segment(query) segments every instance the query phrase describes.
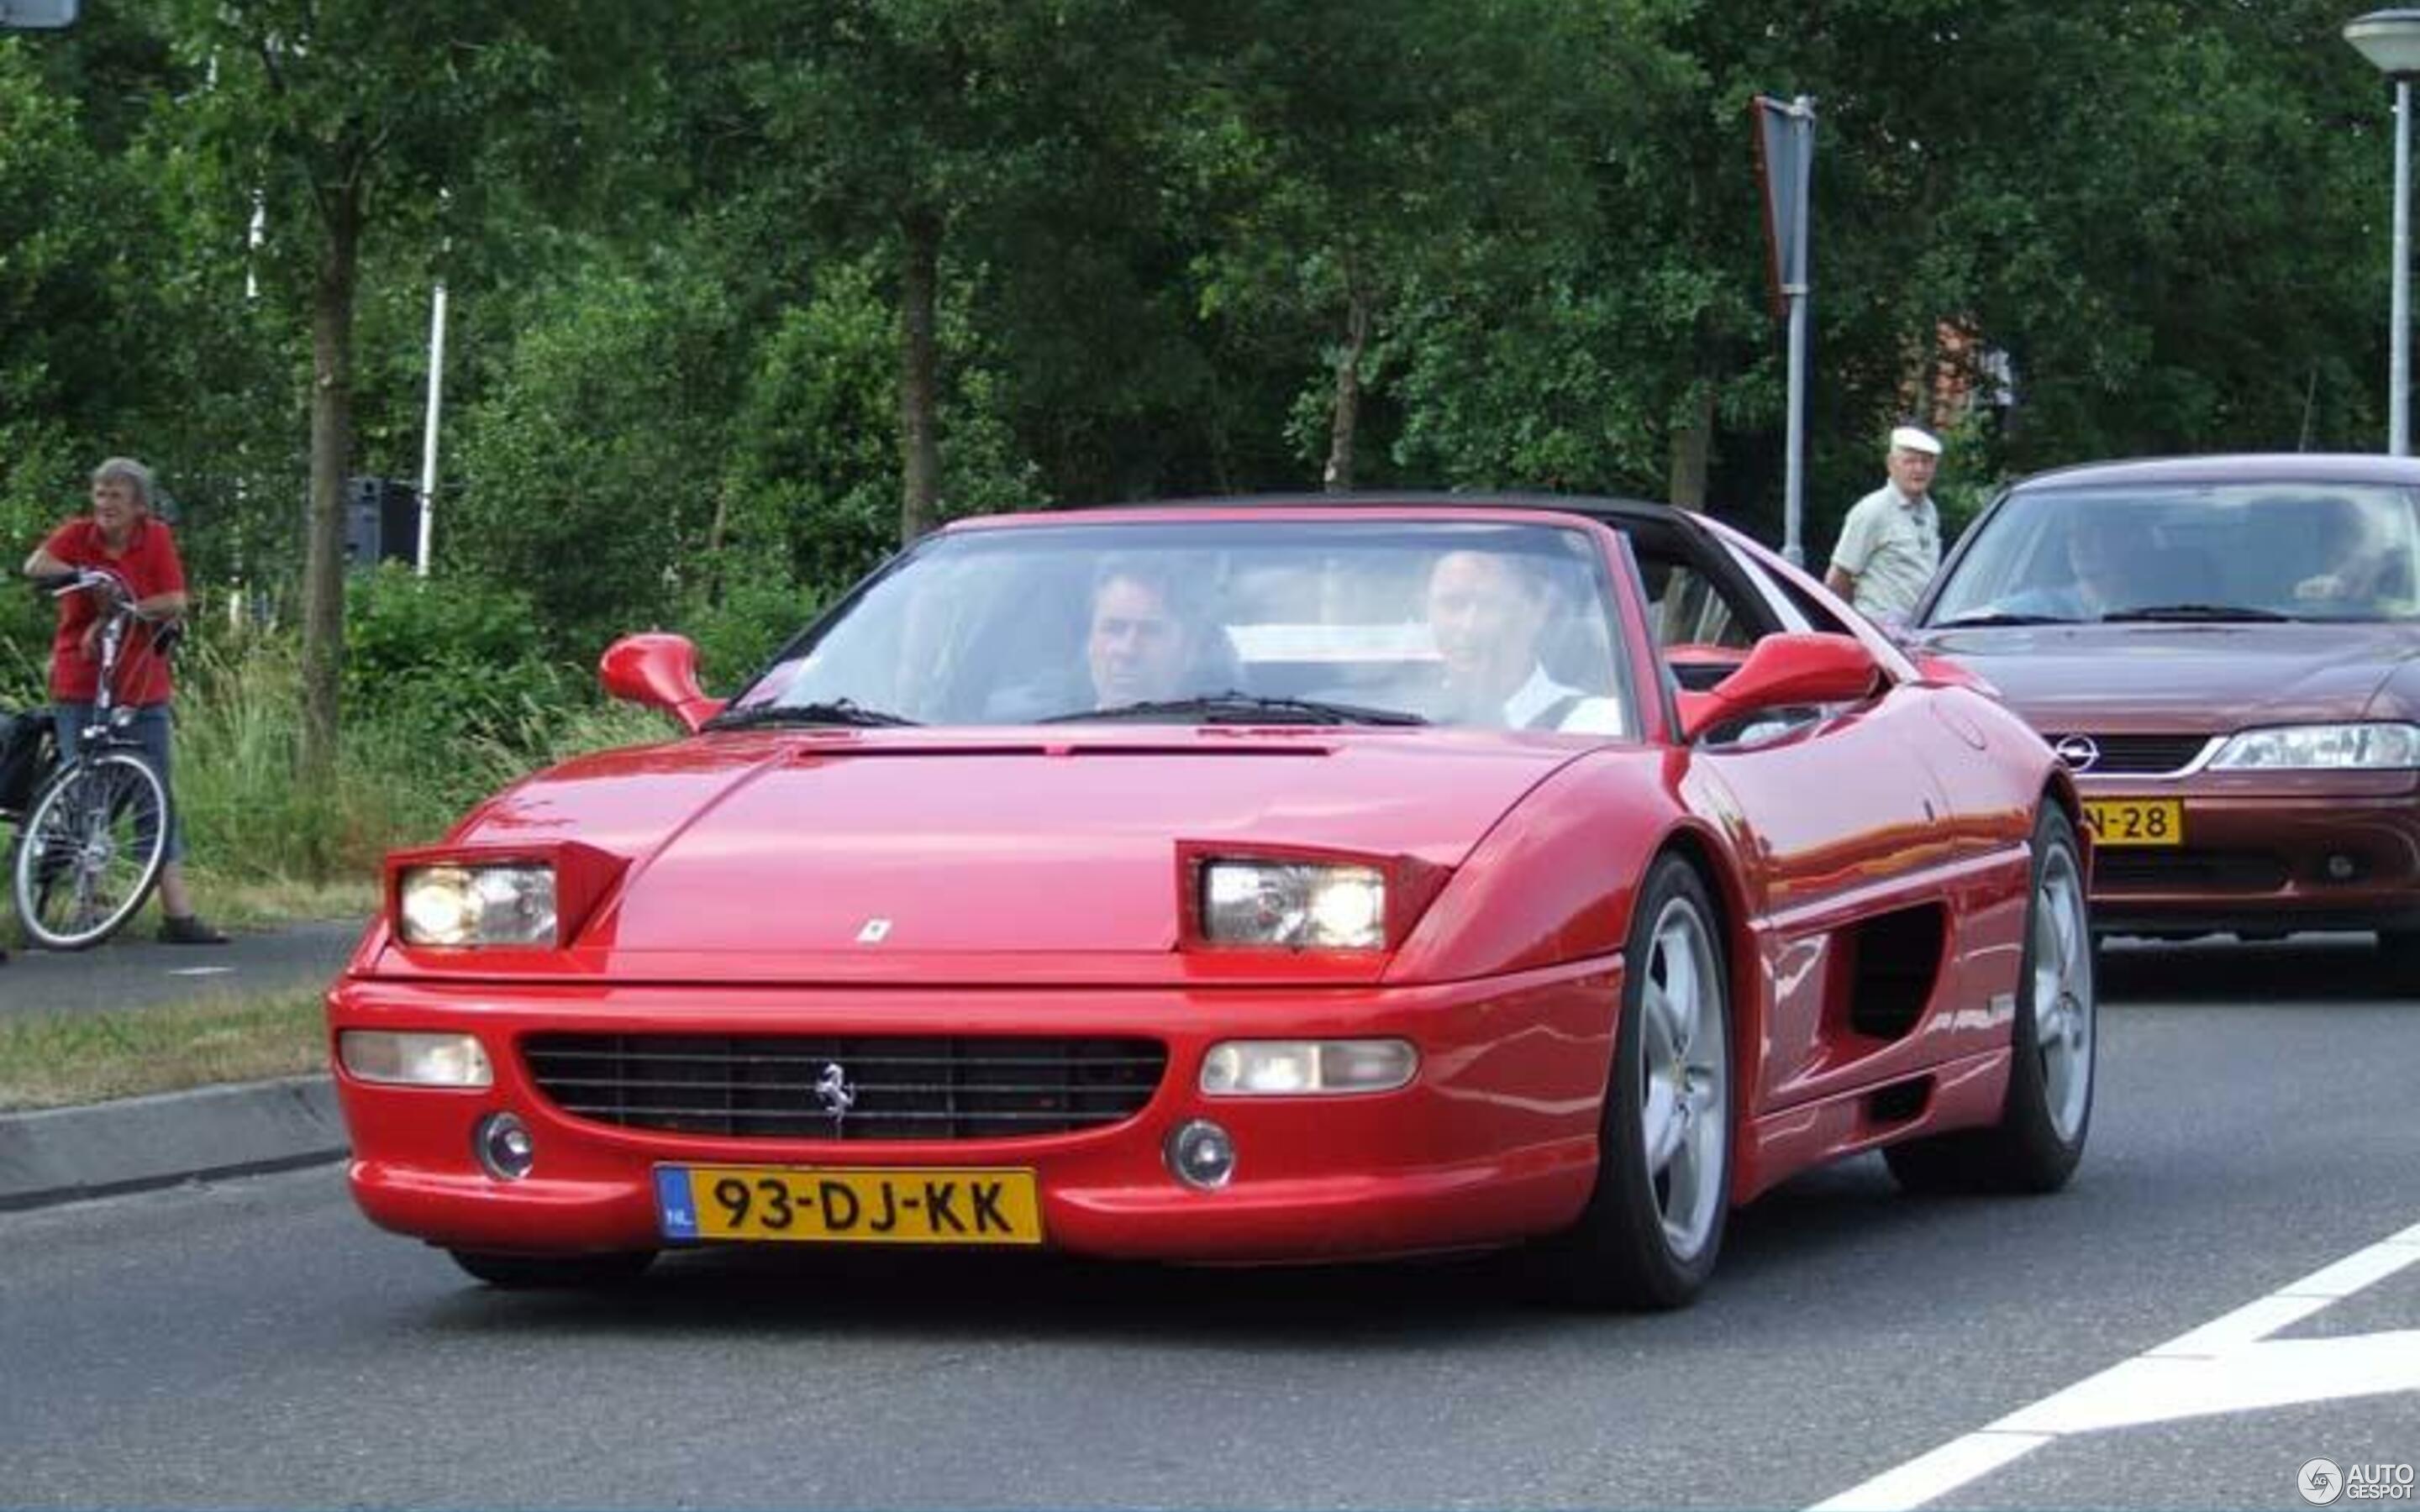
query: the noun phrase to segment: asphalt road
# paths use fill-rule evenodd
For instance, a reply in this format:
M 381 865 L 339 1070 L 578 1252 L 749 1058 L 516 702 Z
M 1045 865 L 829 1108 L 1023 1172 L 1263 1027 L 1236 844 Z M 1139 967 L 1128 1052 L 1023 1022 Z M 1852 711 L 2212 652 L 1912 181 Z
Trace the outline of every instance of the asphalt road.
M 164 946 L 139 927 L 91 950 L 56 952 L 11 948 L 8 961 L 0 966 L 0 1013 L 85 1011 L 182 1001 L 212 994 L 251 995 L 298 987 L 320 987 L 333 980 L 363 933 L 359 920 L 301 922 L 263 931 L 230 931 L 230 943 L 223 947 Z
M 1522 1304 L 1488 1263 L 1316 1272 L 1222 1272 L 844 1255 L 683 1256 L 627 1294 L 504 1295 L 472 1285 L 436 1253 L 371 1229 L 350 1208 L 334 1167 L 0 1216 L 0 1503 L 36 1506 L 1606 1507 L 1814 1505 L 1959 1444 L 2026 1453 L 1938 1489 L 1936 1507 L 2305 1507 L 2295 1476 L 2319 1456 L 2347 1466 L 2420 1461 L 2420 1006 L 2390 995 L 2363 945 L 2121 953 L 2106 973 L 2102 1092 L 2087 1162 L 2071 1190 L 2050 1199 L 1908 1200 L 1869 1157 L 1796 1180 L 1737 1217 L 1720 1276 L 1699 1307 L 1669 1317 L 1590 1317 Z M 2361 1252 L 2377 1262 L 2241 1325 L 2235 1352 L 2147 1364 L 2138 1357 Z M 2164 1418 L 2220 1376 L 2257 1398 L 2307 1373 L 2322 1392 L 2401 1379 L 2411 1386 L 2372 1395 Z M 2122 1372 L 2080 1428 L 1978 1435 L 2112 1368 Z M 2111 1397 L 2153 1421 L 2106 1427 Z

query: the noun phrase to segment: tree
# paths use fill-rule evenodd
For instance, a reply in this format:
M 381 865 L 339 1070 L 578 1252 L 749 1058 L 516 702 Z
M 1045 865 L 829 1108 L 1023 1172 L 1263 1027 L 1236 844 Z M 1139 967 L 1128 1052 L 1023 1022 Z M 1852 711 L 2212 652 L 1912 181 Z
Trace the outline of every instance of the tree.
M 303 577 L 304 713 L 300 767 L 305 784 L 323 785 L 334 771 L 343 628 L 344 483 L 353 461 L 353 326 L 365 248 L 380 234 L 427 229 L 444 193 L 473 195 L 482 180 L 478 172 L 567 116 L 571 85 L 559 49 L 575 37 L 590 56 L 603 55 L 621 10 L 529 0 L 502 8 L 473 0 L 164 0 L 179 46 L 207 81 L 182 112 L 183 127 L 226 184 L 254 186 L 270 231 L 261 260 L 273 284 L 310 311 L 309 494 Z

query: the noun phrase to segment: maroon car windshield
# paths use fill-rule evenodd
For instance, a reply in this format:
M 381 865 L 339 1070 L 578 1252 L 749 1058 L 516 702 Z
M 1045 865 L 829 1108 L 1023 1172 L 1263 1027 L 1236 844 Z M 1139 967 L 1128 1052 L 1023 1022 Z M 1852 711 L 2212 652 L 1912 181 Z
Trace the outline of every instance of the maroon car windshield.
M 2350 483 L 2256 482 L 2248 483 L 2020 489 L 1984 518 L 1922 620 L 1925 625 L 2111 621 L 2412 620 L 2420 610 L 2420 529 L 2412 494 L 2397 486 Z

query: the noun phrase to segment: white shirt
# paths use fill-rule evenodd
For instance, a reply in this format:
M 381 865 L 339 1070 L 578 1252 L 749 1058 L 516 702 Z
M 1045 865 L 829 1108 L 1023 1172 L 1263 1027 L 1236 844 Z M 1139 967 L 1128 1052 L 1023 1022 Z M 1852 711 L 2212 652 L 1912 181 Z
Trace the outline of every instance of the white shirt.
M 1502 705 L 1505 725 L 1515 729 L 1544 728 L 1532 724 L 1562 700 L 1573 700 L 1551 728 L 1564 732 L 1615 734 L 1622 733 L 1623 725 L 1620 704 L 1611 698 L 1586 695 L 1547 676 L 1543 667 L 1535 667 L 1528 680 Z
M 1929 495 L 1911 500 L 1887 483 L 1854 504 L 1845 519 L 1832 557 L 1832 565 L 1854 577 L 1853 603 L 1871 618 L 1907 614 L 1915 606 L 1939 564 L 1941 552 L 1938 514 Z

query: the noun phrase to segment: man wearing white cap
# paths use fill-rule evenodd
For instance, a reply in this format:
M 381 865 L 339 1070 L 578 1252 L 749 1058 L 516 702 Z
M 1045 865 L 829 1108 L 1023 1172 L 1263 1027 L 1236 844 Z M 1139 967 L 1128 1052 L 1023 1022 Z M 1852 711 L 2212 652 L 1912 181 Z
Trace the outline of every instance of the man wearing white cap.
M 1850 599 L 1858 609 L 1878 622 L 1902 618 L 1913 609 L 1939 564 L 1941 553 L 1939 517 L 1929 492 L 1943 444 L 1931 433 L 1910 424 L 1892 429 L 1886 461 L 1888 483 L 1857 501 L 1845 518 L 1825 578 L 1826 586 Z

